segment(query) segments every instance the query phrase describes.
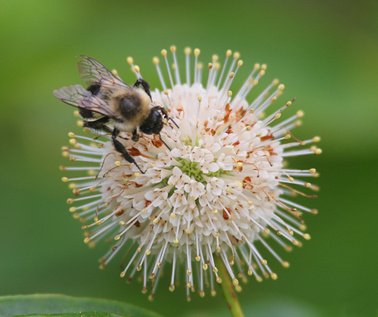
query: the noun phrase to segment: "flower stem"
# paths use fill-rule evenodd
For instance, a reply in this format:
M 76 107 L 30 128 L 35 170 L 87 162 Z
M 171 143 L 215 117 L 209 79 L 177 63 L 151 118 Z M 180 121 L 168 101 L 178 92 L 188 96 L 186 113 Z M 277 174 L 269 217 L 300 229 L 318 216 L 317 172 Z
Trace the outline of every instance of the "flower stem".
M 222 285 L 223 294 L 227 302 L 228 307 L 233 317 L 244 317 L 244 314 L 241 308 L 240 304 L 238 300 L 237 294 L 234 287 L 230 277 L 224 264 L 220 257 L 216 257 L 216 265 L 218 269 L 219 274 L 222 280 L 221 287 Z

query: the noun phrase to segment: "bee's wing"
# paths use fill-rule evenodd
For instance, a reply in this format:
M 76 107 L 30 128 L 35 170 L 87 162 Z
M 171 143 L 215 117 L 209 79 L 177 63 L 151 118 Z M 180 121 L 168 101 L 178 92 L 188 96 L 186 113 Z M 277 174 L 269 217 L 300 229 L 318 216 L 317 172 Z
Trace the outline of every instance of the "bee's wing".
M 90 92 L 85 89 L 79 85 L 74 85 L 68 86 L 53 91 L 54 96 L 59 99 L 65 103 L 75 107 L 89 110 L 109 117 L 113 119 L 120 119 L 109 107 L 106 102 L 99 98 L 95 96 Z
M 103 65 L 95 59 L 88 56 L 82 55 L 79 60 L 78 65 L 79 72 L 82 78 L 89 84 L 100 84 L 103 86 L 109 87 L 116 86 L 127 87 L 129 86 L 116 76 Z

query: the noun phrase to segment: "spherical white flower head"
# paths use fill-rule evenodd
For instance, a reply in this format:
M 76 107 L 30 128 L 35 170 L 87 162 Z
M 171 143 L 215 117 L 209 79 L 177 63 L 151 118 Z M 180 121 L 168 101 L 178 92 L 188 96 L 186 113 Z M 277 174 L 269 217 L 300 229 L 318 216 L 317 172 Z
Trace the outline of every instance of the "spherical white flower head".
M 86 162 L 74 167 L 63 167 L 64 170 L 87 171 L 89 175 L 62 179 L 69 184 L 76 196 L 67 202 L 78 204 L 70 208 L 76 218 L 88 223 L 84 227 L 86 234 L 85 242 L 92 245 L 99 240 L 110 238 L 116 241 L 114 246 L 101 260 L 102 268 L 118 253 L 126 253 L 129 257 L 120 276 L 130 278 L 141 271 L 144 292 L 152 284 L 152 297 L 155 292 L 161 271 L 170 271 L 170 289 L 174 291 L 180 264 L 185 267 L 184 277 L 188 297 L 196 289 L 202 297 L 207 286 L 215 294 L 214 281 L 221 283 L 217 263 L 223 263 L 237 291 L 241 289 L 238 278 L 245 280 L 247 275 L 252 275 L 260 282 L 263 277 L 277 279 L 265 257 L 269 253 L 285 267 L 289 264 L 278 255 L 266 240 L 269 235 L 275 243 L 287 250 L 291 249 L 291 244 L 301 246 L 300 237 L 308 239 L 301 214 L 317 212 L 291 201 L 290 196 L 310 196 L 301 191 L 300 186 L 315 190 L 316 186 L 300 178 L 317 176 L 315 169 L 303 170 L 285 168 L 285 157 L 321 153 L 319 148 L 307 144 L 319 141 L 318 137 L 303 141 L 293 138 L 290 130 L 299 125 L 298 119 L 304 115 L 301 111 L 284 120 L 280 120 L 282 111 L 291 105 L 292 101 L 277 107 L 264 117 L 264 113 L 283 91 L 285 87 L 276 80 L 257 93 L 252 101 L 247 101 L 266 70 L 266 65 L 255 64 L 243 85 L 234 94 L 230 91 L 234 79 L 243 63 L 239 58 L 239 53 L 228 51 L 222 66 L 218 61 L 218 56 L 214 55 L 206 73 L 199 61 L 200 50 L 194 49 L 194 62 L 189 48 L 185 49 L 185 75 L 181 76 L 175 47 L 171 47 L 173 66 L 166 50 L 162 51 L 166 76 L 160 66 L 158 57 L 153 59 L 163 89 L 152 91 L 152 103 L 165 107 L 171 120 L 166 121 L 160 136 L 142 135 L 138 142 L 131 141 L 131 136 L 125 133 L 119 139 L 144 173 L 140 172 L 135 164 L 128 163 L 114 147 L 110 136 L 104 135 L 90 137 L 71 134 L 70 146 L 63 149 L 64 155 L 77 162 Z M 141 77 L 139 68 L 130 57 L 128 60 L 137 76 Z

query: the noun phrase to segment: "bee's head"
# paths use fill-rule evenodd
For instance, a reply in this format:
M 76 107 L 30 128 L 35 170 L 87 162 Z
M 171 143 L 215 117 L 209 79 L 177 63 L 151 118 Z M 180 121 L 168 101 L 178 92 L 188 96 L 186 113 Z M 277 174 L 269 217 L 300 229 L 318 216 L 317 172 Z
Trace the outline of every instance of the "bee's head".
M 163 127 L 163 117 L 160 111 L 160 107 L 153 107 L 150 112 L 148 116 L 140 127 L 140 129 L 143 133 L 150 134 L 159 134 L 161 131 Z

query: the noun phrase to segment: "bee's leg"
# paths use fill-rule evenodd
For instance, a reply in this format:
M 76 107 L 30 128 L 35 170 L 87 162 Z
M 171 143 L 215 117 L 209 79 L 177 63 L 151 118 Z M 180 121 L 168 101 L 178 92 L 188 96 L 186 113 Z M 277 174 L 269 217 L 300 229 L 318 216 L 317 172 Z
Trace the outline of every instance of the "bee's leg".
M 122 155 L 124 159 L 130 163 L 133 163 L 139 170 L 143 175 L 146 172 L 142 170 L 134 159 L 128 152 L 127 150 L 121 142 L 117 140 L 117 137 L 119 133 L 119 130 L 115 129 L 114 129 L 112 133 L 112 139 L 114 147 L 118 153 L 119 152 Z
M 134 87 L 143 88 L 144 90 L 150 98 L 152 101 L 152 97 L 151 96 L 149 84 L 144 80 L 140 78 L 134 83 Z
M 109 118 L 107 117 L 103 117 L 93 121 L 84 121 L 84 127 L 87 127 L 96 130 L 102 130 L 109 133 L 112 133 L 112 131 L 109 127 L 105 125 L 109 120 Z
M 132 133 L 132 139 L 135 143 L 136 142 L 139 140 L 139 135 L 137 129 L 134 129 Z

